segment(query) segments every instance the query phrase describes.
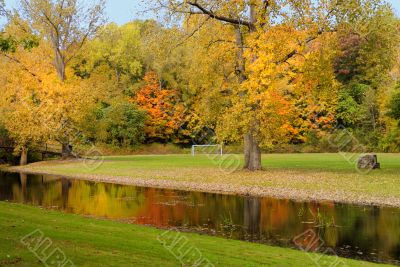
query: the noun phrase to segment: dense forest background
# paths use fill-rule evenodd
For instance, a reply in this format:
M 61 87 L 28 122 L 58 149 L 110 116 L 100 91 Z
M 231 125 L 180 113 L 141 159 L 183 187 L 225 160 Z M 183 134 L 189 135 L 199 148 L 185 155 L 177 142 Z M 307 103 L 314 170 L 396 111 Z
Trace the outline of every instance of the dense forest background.
M 211 20 L 184 15 L 177 21 L 133 21 L 122 26 L 104 21 L 104 3 L 73 9 L 61 6 L 61 1 L 21 1 L 21 9 L 13 11 L 1 9 L 8 22 L 0 36 L 0 138 L 3 143 L 11 143 L 17 155 L 50 143 L 62 144 L 63 153 L 91 150 L 92 146 L 115 152 L 139 150 L 145 144 L 173 144 L 179 147 L 188 147 L 193 144 L 223 143 L 236 152 L 243 142 L 242 135 L 254 105 L 257 105 L 257 130 L 262 137 L 259 142 L 263 151 L 288 152 L 304 152 L 367 151 L 400 152 L 400 64 L 399 51 L 400 22 L 390 6 L 381 1 L 352 1 L 354 13 L 348 14 L 335 24 L 334 30 L 320 32 L 314 23 L 298 16 L 307 27 L 297 27 L 294 20 L 270 23 L 269 30 L 262 33 L 240 32 L 248 41 L 245 47 L 237 47 L 237 28 Z M 240 81 L 238 54 L 242 54 L 246 60 L 246 82 Z M 352 137 L 338 147 L 332 140 L 343 138 L 344 134 Z M 245 106 L 241 101 L 244 91 L 249 100 Z M 309 38 L 314 32 L 317 37 Z M 294 49 L 296 55 L 289 54 Z

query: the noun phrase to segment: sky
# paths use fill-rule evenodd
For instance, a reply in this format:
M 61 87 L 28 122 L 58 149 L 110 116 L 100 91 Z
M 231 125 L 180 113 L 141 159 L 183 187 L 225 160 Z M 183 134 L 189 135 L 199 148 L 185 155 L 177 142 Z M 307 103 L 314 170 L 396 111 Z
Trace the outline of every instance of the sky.
M 146 9 L 146 4 L 144 4 L 150 0 L 108 0 L 106 10 L 108 18 L 110 22 L 115 22 L 119 24 L 123 24 L 132 20 L 137 19 L 143 19 L 150 18 L 154 15 L 150 13 L 143 13 Z M 398 16 L 400 16 L 400 0 L 386 0 L 393 5 L 395 9 Z M 17 0 L 5 0 L 7 7 L 10 8 L 15 7 Z M 3 24 L 5 22 L 0 20 L 0 24 Z
M 153 14 L 150 13 L 144 14 L 146 7 L 145 3 L 150 0 L 108 0 L 106 10 L 107 15 L 110 22 L 115 22 L 121 25 L 132 20 L 137 19 L 144 19 L 152 17 Z M 6 6 L 9 9 L 17 7 L 17 0 L 5 0 Z M 0 20 L 0 25 L 4 24 L 4 20 Z

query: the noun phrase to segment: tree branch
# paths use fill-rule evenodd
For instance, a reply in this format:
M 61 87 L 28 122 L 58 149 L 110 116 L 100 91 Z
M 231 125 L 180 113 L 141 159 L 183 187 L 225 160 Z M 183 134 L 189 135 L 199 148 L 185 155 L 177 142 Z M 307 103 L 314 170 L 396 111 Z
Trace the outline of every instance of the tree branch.
M 191 11 L 188 13 L 193 14 L 203 14 L 220 21 L 226 22 L 235 25 L 242 25 L 246 26 L 250 29 L 253 30 L 255 26 L 250 22 L 239 18 L 237 19 L 229 17 L 223 16 L 218 15 L 212 11 L 207 9 L 202 6 L 196 1 L 188 1 L 187 3 L 201 11 L 202 12 L 197 12 Z
M 318 38 L 321 35 L 325 33 L 331 32 L 335 32 L 338 30 L 334 29 L 336 30 L 326 31 L 321 30 L 314 36 L 308 37 L 304 42 L 305 46 L 306 45 Z M 296 48 L 289 53 L 281 60 L 276 62 L 278 64 L 286 62 L 293 57 L 299 53 Z
M 220 43 L 227 43 L 236 44 L 236 42 L 235 41 L 220 39 L 215 39 L 217 40 L 212 40 L 212 41 L 208 43 L 207 48 L 208 49 L 215 44 Z M 247 47 L 241 47 L 244 48 L 249 48 Z
M 35 78 L 38 82 L 42 83 L 42 81 L 38 76 L 38 75 L 31 71 L 19 60 L 13 57 L 8 55 L 5 53 L 1 53 L 3 56 L 16 63 L 21 66 L 22 70 L 26 71 L 28 73 Z

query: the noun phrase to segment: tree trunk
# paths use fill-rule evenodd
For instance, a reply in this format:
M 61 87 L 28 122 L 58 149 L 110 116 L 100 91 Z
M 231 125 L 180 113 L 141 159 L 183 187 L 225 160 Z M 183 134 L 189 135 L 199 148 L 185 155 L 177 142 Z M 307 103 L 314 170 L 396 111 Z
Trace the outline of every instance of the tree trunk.
M 66 69 L 66 65 L 65 60 L 63 56 L 59 47 L 59 41 L 57 37 L 56 36 L 52 36 L 52 40 L 55 54 L 54 65 L 56 69 L 58 75 L 61 81 L 64 82 L 66 79 L 66 72 L 65 74 Z
M 67 159 L 73 157 L 72 150 L 72 146 L 68 143 L 62 143 L 62 157 L 63 159 Z
M 245 67 L 244 48 L 244 44 L 243 37 L 240 26 L 238 25 L 236 26 L 235 27 L 235 33 L 237 50 L 236 59 L 236 75 L 239 79 L 239 83 L 241 84 L 246 80 L 245 71 Z M 241 96 L 243 96 L 242 92 L 241 91 Z
M 212 9 L 208 10 L 196 1 L 184 1 L 191 7 L 199 9 L 199 12 L 223 23 L 229 23 L 235 27 L 235 34 L 237 50 L 236 61 L 237 59 L 236 74 L 240 85 L 247 79 L 246 74 L 246 67 L 244 55 L 244 40 L 241 28 L 245 26 L 248 28 L 251 33 L 256 31 L 257 15 L 257 6 L 256 1 L 246 1 L 250 12 L 249 17 L 249 21 L 244 24 L 242 19 L 237 19 L 233 16 L 228 18 L 221 16 L 217 16 Z M 254 138 L 254 131 L 251 131 L 244 136 L 245 144 L 244 143 L 245 160 L 245 164 L 244 168 L 252 171 L 261 169 L 261 153 L 258 141 Z M 245 98 L 246 92 L 241 90 L 238 95 L 242 98 Z M 267 1 L 263 1 L 265 12 L 270 3 Z M 258 121 L 254 121 L 255 125 L 259 125 Z M 256 60 L 255 56 L 253 60 Z
M 252 133 L 250 132 L 244 136 L 244 156 L 245 158 L 244 169 L 252 171 L 262 170 L 261 159 L 261 150 L 259 146 L 258 141 L 254 138 Z
M 244 135 L 244 151 L 245 161 L 244 168 L 251 171 L 262 170 L 261 163 L 261 151 L 258 142 L 253 137 L 252 131 Z M 236 40 L 236 44 L 238 49 L 237 54 L 237 63 L 236 74 L 239 80 L 239 83 L 242 84 L 246 80 L 245 71 L 245 61 L 243 48 L 244 44 L 243 36 L 241 32 L 240 26 L 235 26 Z M 245 93 L 240 91 L 239 95 L 243 98 L 245 97 Z M 251 15 L 254 16 L 254 14 Z
M 20 162 L 20 166 L 23 166 L 28 164 L 28 149 L 26 147 L 22 147 L 21 151 Z

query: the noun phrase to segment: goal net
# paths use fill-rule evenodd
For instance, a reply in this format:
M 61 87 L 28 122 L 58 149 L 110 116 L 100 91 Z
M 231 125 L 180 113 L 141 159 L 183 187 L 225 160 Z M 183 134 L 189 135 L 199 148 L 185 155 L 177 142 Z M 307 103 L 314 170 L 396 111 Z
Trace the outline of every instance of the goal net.
M 210 154 L 223 155 L 223 149 L 222 145 L 193 145 L 192 148 L 192 156 L 194 156 L 200 154 Z

